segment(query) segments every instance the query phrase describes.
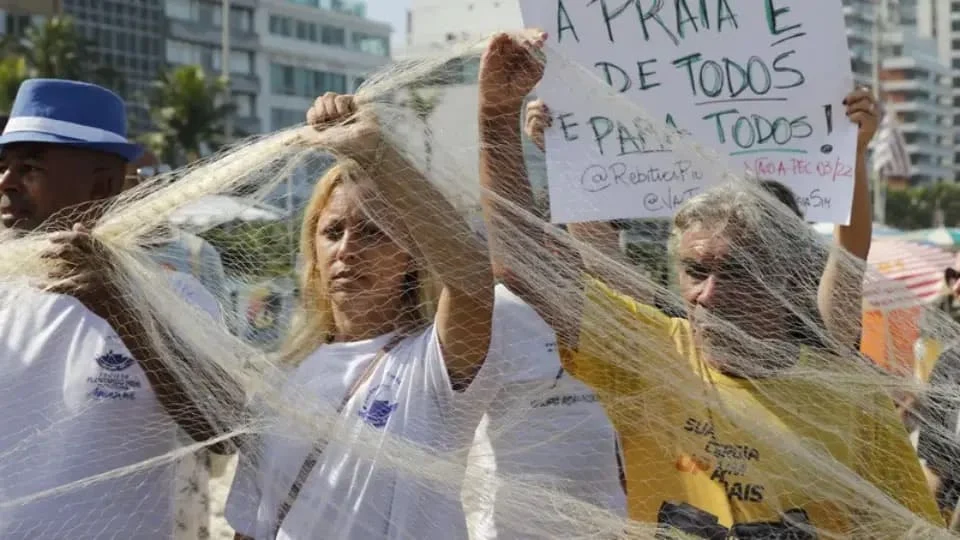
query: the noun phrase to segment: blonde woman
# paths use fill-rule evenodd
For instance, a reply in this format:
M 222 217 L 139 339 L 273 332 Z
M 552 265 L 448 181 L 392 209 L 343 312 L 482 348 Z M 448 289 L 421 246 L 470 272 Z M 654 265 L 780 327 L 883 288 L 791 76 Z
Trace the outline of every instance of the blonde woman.
M 497 332 L 492 330 L 494 290 L 487 252 L 446 203 L 399 155 L 380 139 L 376 122 L 357 113 L 353 123 L 323 128 L 356 112 L 353 97 L 328 94 L 319 98 L 307 117 L 342 160 L 321 178 L 306 209 L 302 232 L 301 311 L 293 329 L 284 358 L 292 371 L 281 395 L 301 395 L 339 412 L 336 435 L 321 443 L 267 433 L 238 473 L 228 504 L 227 517 L 240 538 L 324 539 L 430 538 L 467 538 L 458 485 L 436 486 L 389 467 L 393 452 L 382 445 L 389 440 L 405 441 L 441 454 L 469 447 L 480 418 L 498 388 L 495 358 L 500 357 Z M 380 443 L 354 438 L 373 429 Z

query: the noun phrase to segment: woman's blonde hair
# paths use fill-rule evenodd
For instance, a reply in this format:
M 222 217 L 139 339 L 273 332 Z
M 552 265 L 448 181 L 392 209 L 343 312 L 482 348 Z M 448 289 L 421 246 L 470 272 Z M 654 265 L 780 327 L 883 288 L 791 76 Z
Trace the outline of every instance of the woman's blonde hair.
M 303 262 L 299 278 L 300 292 L 297 309 L 292 321 L 291 328 L 281 353 L 282 363 L 297 365 L 321 345 L 332 340 L 336 332 L 331 303 L 326 289 L 327 281 L 322 268 L 317 266 L 316 245 L 317 229 L 320 216 L 327 206 L 335 189 L 346 182 L 350 175 L 366 174 L 355 161 L 341 160 L 329 169 L 320 179 L 314 189 L 304 213 L 299 247 Z M 405 276 L 402 294 L 406 307 L 405 312 L 414 317 L 414 326 L 422 326 L 432 322 L 439 290 L 435 280 L 429 272 L 418 267 Z

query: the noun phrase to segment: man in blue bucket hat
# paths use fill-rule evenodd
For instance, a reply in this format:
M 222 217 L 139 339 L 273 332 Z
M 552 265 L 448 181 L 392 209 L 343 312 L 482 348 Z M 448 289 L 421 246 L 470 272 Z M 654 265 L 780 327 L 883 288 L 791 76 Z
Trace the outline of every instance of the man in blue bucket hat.
M 185 391 L 182 380 L 159 354 L 142 321 L 114 282 L 109 252 L 87 230 L 96 223 L 95 202 L 111 199 L 123 191 L 127 163 L 139 157 L 142 148 L 127 139 L 125 105 L 115 93 L 95 85 L 66 80 L 34 79 L 22 83 L 0 138 L 0 219 L 5 227 L 23 233 L 39 231 L 52 243 L 45 257 L 52 260 L 54 285 L 41 291 L 7 277 L 0 281 L 0 370 L 4 375 L 0 395 L 0 471 L 0 539 L 169 538 L 174 534 L 174 465 L 168 462 L 148 464 L 175 451 L 178 426 L 200 442 L 215 435 L 212 421 Z M 218 302 L 192 276 L 171 272 L 171 289 L 210 315 L 219 318 Z M 230 399 L 231 391 L 211 380 L 211 394 L 203 399 Z
M 33 230 L 54 216 L 63 216 L 69 210 L 81 210 L 92 202 L 115 196 L 122 190 L 126 163 L 135 160 L 144 150 L 127 139 L 125 105 L 121 98 L 107 89 L 91 84 L 73 81 L 46 79 L 34 79 L 24 82 L 19 90 L 0 140 L 4 173 L 0 177 L 0 220 L 6 228 Z

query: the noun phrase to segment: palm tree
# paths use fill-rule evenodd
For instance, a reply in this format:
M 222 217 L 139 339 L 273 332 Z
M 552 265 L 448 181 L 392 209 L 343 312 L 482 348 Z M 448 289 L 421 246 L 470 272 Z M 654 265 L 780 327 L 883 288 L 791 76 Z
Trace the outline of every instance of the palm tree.
M 424 139 L 426 166 L 428 173 L 431 169 L 432 157 L 432 134 L 428 122 L 429 118 L 433 113 L 441 101 L 441 97 L 439 93 L 432 93 L 428 95 L 421 94 L 421 88 L 417 87 L 410 87 L 408 91 L 409 95 L 407 100 L 403 105 L 412 109 L 419 120 L 424 123 Z
M 22 82 L 29 78 L 29 73 L 26 61 L 22 56 L 6 56 L 0 62 L 0 113 L 8 114 L 11 108 L 17 92 Z
M 199 158 L 205 145 L 215 149 L 223 143 L 223 123 L 228 114 L 232 114 L 234 108 L 232 104 L 218 104 L 219 99 L 224 90 L 224 82 L 218 78 L 209 78 L 199 66 L 190 65 L 179 67 L 161 74 L 149 99 L 151 119 L 157 130 L 143 136 L 143 142 L 161 158 L 163 162 L 173 165 L 181 165 Z
M 54 16 L 40 25 L 27 28 L 22 38 L 16 39 L 7 39 L 3 45 L 3 51 L 7 57 L 12 54 L 24 57 L 30 78 L 56 78 L 91 82 L 110 87 L 118 91 L 122 80 L 114 70 L 95 61 L 91 52 L 91 42 L 81 35 L 71 18 Z

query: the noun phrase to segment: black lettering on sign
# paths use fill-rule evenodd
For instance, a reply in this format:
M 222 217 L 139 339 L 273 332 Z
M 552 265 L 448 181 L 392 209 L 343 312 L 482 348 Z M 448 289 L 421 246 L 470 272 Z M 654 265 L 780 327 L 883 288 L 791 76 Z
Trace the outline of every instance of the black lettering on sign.
M 608 84 L 619 92 L 624 93 L 633 87 L 633 80 L 627 71 L 619 66 L 610 62 L 604 61 L 597 61 L 593 66 L 602 71 L 602 75 Z M 657 59 L 651 59 L 636 62 L 636 77 L 638 90 L 644 91 L 661 86 L 660 82 L 654 82 L 653 78 L 657 73 L 647 66 L 657 63 Z
M 603 191 L 614 185 L 619 185 L 627 187 L 655 183 L 664 183 L 698 181 L 703 178 L 703 172 L 697 169 L 693 169 L 693 163 L 684 159 L 674 162 L 672 170 L 652 166 L 646 169 L 634 168 L 632 169 L 622 162 L 617 162 L 607 167 L 599 165 L 592 165 L 585 170 L 581 177 L 581 186 L 583 190 L 592 193 Z
M 727 109 L 703 115 L 703 120 L 714 122 L 718 141 L 723 145 L 730 137 L 739 148 L 752 151 L 750 152 L 734 152 L 732 156 L 752 152 L 758 150 L 771 150 L 806 153 L 802 149 L 784 148 L 792 142 L 810 137 L 813 131 L 805 116 L 791 119 L 784 117 L 768 118 L 758 114 L 741 115 L 738 109 Z
M 737 16 L 730 6 L 729 0 L 622 0 L 618 2 L 605 0 L 587 0 L 587 6 L 597 6 L 600 10 L 600 15 L 608 40 L 612 43 L 616 42 L 613 24 L 619 17 L 626 16 L 622 23 L 637 23 L 645 41 L 664 37 L 675 45 L 679 45 L 684 38 L 706 30 L 714 29 L 719 33 L 726 29 L 739 29 Z M 621 29 L 631 33 L 636 32 L 637 26 Z
M 695 187 L 676 192 L 668 188 L 662 193 L 648 193 L 643 196 L 643 204 L 645 209 L 652 212 L 667 210 L 674 210 L 683 204 L 699 192 L 701 188 Z
M 779 19 L 786 16 L 791 10 L 789 7 L 779 7 L 775 6 L 776 0 L 765 0 L 765 10 L 767 25 L 771 35 L 776 36 L 794 30 L 800 29 L 802 25 L 797 24 L 786 26 L 781 26 L 781 24 L 788 24 Z
M 557 37 L 558 43 L 562 43 L 565 31 L 571 32 L 575 41 L 579 43 L 580 41 L 573 22 L 570 18 L 564 5 L 563 0 L 558 0 L 557 25 Z
M 818 189 L 813 189 L 809 195 L 803 196 L 797 195 L 796 198 L 799 207 L 805 210 L 809 208 L 831 208 L 832 202 L 830 198 L 822 194 L 822 192 Z
M 738 101 L 748 101 L 769 95 L 772 90 L 790 89 L 801 85 L 806 81 L 802 72 L 790 66 L 788 60 L 796 51 L 792 50 L 779 54 L 771 63 L 756 54 L 745 59 L 735 59 L 724 57 L 717 59 L 705 58 L 701 52 L 695 52 L 675 59 L 670 63 L 684 73 L 693 96 L 701 95 L 715 100 Z M 786 100 L 781 97 L 772 100 L 777 101 Z

